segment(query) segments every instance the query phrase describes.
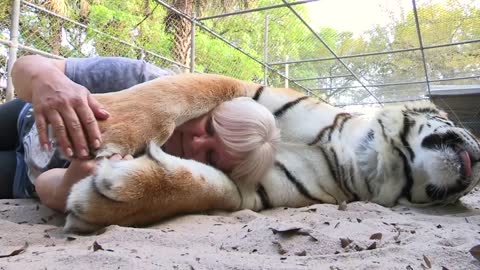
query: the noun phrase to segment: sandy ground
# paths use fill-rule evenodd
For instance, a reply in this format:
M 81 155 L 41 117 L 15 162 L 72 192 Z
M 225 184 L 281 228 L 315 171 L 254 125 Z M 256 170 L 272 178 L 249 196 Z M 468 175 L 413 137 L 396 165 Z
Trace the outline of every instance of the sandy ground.
M 359 202 L 348 204 L 345 210 L 340 210 L 334 205 L 315 205 L 303 208 L 279 208 L 257 213 L 247 210 L 231 213 L 218 212 L 199 215 L 192 215 L 177 217 L 147 228 L 131 228 L 111 226 L 94 235 L 84 236 L 64 234 L 61 227 L 65 217 L 42 206 L 35 200 L 0 200 L 0 269 L 194 269 L 416 269 L 480 269 L 480 263 L 469 251 L 475 246 L 480 245 L 480 191 L 478 187 L 473 193 L 465 197 L 457 205 L 424 209 L 414 209 L 402 206 L 387 208 L 371 203 Z

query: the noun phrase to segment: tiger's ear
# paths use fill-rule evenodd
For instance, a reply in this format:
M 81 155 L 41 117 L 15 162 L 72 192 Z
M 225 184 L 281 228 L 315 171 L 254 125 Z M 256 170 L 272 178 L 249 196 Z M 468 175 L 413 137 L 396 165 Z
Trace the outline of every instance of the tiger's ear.
M 389 137 L 396 137 L 400 133 L 403 128 L 404 120 L 403 107 L 396 105 L 390 105 L 392 106 L 387 106 L 380 110 L 376 115 L 376 120 L 379 124 L 380 132 L 385 134 Z

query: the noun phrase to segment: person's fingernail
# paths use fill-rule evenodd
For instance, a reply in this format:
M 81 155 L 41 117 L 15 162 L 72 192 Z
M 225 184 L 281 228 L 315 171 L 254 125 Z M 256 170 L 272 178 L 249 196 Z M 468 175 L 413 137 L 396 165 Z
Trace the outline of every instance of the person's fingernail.
M 82 149 L 80 152 L 80 155 L 84 157 L 87 157 L 88 155 L 88 151 L 86 149 Z
M 101 157 L 95 157 L 95 161 L 97 161 L 98 162 L 103 160 L 107 158 L 103 156 L 99 156 Z
M 73 155 L 73 150 L 71 148 L 67 148 L 66 151 L 66 153 L 65 153 L 68 157 L 72 157 Z
M 51 141 L 55 139 L 55 137 L 52 125 L 50 124 L 48 124 L 47 129 L 48 140 L 49 139 Z
M 101 143 L 99 139 L 95 139 L 93 146 L 96 150 L 97 149 L 101 146 Z
M 44 143 L 42 146 L 42 151 L 46 152 L 51 150 L 52 149 L 49 143 Z
M 104 114 L 108 116 L 110 116 L 110 113 L 104 109 L 99 110 Z

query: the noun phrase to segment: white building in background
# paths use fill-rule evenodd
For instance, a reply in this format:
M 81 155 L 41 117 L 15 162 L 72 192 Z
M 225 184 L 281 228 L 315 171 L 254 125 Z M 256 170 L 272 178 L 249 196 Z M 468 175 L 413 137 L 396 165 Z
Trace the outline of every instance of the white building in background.
M 478 136 L 480 136 L 480 84 L 476 85 L 432 85 L 430 89 L 431 97 L 432 101 L 438 106 L 444 110 L 449 114 L 449 118 L 456 122 L 460 123 L 472 131 Z

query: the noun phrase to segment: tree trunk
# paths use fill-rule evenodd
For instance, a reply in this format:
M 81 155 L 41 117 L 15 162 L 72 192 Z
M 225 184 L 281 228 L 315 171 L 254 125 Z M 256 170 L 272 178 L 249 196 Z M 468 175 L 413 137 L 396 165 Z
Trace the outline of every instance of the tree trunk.
M 51 53 L 56 55 L 60 55 L 61 46 L 62 40 L 62 32 L 63 24 L 64 23 L 59 20 L 52 20 L 52 24 L 50 26 L 50 41 Z
M 50 17 L 50 23 L 49 36 L 50 40 L 49 44 L 51 49 L 50 53 L 57 55 L 60 55 L 61 46 L 62 40 L 62 36 L 63 20 L 59 18 L 55 17 Z M 67 16 L 70 10 L 67 4 L 67 0 L 52 0 L 48 1 L 44 1 L 42 5 L 46 8 L 58 14 L 63 16 Z
M 176 61 L 187 66 L 191 65 L 190 64 L 191 46 L 191 37 L 192 25 L 190 21 L 180 16 L 173 11 L 169 11 L 165 20 L 167 31 L 172 31 L 174 35 L 174 44 L 172 53 L 175 60 Z M 193 4 L 194 0 L 175 0 L 173 5 L 175 9 L 182 12 L 187 15 L 191 17 L 193 9 Z

